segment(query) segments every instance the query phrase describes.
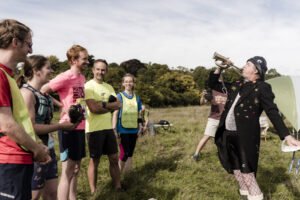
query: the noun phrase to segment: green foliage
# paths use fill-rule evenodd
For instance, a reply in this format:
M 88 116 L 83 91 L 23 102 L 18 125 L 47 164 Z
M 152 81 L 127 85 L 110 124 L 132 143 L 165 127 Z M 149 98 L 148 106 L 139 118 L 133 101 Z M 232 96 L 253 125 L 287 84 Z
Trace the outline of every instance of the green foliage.
M 115 63 L 111 63 L 113 64 L 109 64 L 108 68 L 108 72 L 105 77 L 105 81 L 110 84 L 112 85 L 115 90 L 116 91 L 120 91 L 122 88 L 121 84 L 122 82 L 122 78 L 126 73 L 127 72 L 123 68 L 119 66 Z
M 170 69 L 168 65 L 164 65 L 155 63 L 142 63 L 136 59 L 130 59 L 118 65 L 117 63 L 109 63 L 108 72 L 105 78 L 105 81 L 112 85 L 116 92 L 122 91 L 122 78 L 126 73 L 130 73 L 136 76 L 136 84 L 135 88 L 136 92 L 141 98 L 143 103 L 153 107 L 179 106 L 190 105 L 197 105 L 199 101 L 199 94 L 205 87 L 205 82 L 208 78 L 210 72 L 216 68 L 212 68 L 208 69 L 202 66 L 199 66 L 192 70 L 182 66 Z M 55 71 L 54 76 L 70 68 L 67 61 L 60 62 L 56 56 L 50 56 L 49 59 Z M 85 68 L 83 72 L 87 80 L 93 79 L 92 69 L 92 65 L 96 58 L 92 54 L 89 57 L 89 67 Z M 224 75 L 225 81 L 234 81 L 239 79 L 240 75 L 233 69 L 227 69 Z M 266 75 L 266 79 L 275 77 L 281 75 L 274 69 L 270 69 Z
M 130 59 L 132 60 L 125 61 L 120 64 L 120 67 L 125 68 L 123 69 L 127 72 L 126 73 L 134 74 L 132 75 L 136 76 L 139 70 L 145 68 L 145 65 L 138 60 L 136 59 Z

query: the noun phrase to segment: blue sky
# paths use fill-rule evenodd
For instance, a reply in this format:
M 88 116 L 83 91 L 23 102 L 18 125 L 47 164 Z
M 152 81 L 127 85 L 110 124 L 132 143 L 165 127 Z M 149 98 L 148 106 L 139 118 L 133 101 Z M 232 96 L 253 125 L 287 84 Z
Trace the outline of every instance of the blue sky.
M 136 58 L 146 63 L 150 62 L 155 63 L 166 64 L 170 67 L 182 66 L 192 68 L 199 66 L 212 67 L 214 63 L 211 55 L 216 51 L 230 58 L 239 66 L 243 66 L 247 59 L 256 55 L 264 56 L 268 63 L 269 68 L 274 68 L 282 74 L 295 75 L 300 75 L 300 61 L 299 57 L 300 49 L 300 2 L 284 0 L 253 0 L 249 1 L 227 0 L 184 0 L 91 0 L 87 1 L 81 0 L 0 0 L 1 11 L 0 18 L 14 18 L 30 26 L 34 33 L 33 42 L 34 54 L 55 55 L 61 60 L 66 60 L 65 53 L 72 44 L 79 44 L 87 48 L 89 52 L 97 58 L 103 58 L 111 62 L 119 63 L 129 59 Z

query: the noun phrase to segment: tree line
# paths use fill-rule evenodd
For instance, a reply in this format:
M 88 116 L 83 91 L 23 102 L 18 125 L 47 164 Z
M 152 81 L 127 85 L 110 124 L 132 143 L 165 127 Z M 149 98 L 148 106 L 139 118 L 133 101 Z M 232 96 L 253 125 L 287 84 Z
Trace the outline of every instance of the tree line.
M 121 83 L 122 81 L 122 77 L 127 73 L 133 74 L 136 78 L 136 83 L 135 92 L 141 97 L 143 104 L 147 104 L 151 107 L 182 106 L 195 105 L 199 105 L 199 98 L 202 91 L 205 87 L 205 82 L 208 78 L 210 71 L 215 69 L 215 67 L 208 68 L 201 66 L 196 67 L 195 70 L 180 66 L 175 68 L 171 68 L 167 65 L 155 63 L 143 63 L 136 59 L 130 59 L 119 64 L 115 63 L 110 63 L 108 67 L 108 72 L 106 76 L 105 81 L 113 86 L 116 92 L 122 91 Z M 54 76 L 69 69 L 68 60 L 61 61 L 55 56 L 49 56 L 50 63 L 51 63 L 54 70 Z M 92 70 L 91 69 L 95 59 L 93 55 L 89 55 L 89 67 L 85 69 L 83 73 L 88 81 L 93 78 Z M 227 69 L 224 75 L 225 81 L 232 81 L 237 80 L 241 77 L 236 73 L 234 69 Z M 266 79 L 281 76 L 273 67 L 266 73 Z

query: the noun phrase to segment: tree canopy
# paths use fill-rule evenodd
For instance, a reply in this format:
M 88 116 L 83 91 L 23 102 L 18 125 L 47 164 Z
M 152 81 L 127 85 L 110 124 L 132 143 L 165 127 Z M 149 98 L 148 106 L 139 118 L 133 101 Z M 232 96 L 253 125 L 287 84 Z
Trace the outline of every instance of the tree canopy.
M 108 67 L 108 72 L 105 78 L 106 82 L 112 85 L 116 92 L 122 91 L 121 83 L 122 81 L 122 77 L 127 73 L 133 74 L 136 78 L 136 84 L 135 91 L 141 98 L 143 103 L 153 107 L 179 106 L 192 105 L 197 105 L 199 102 L 199 95 L 205 87 L 205 82 L 209 75 L 210 71 L 215 69 L 215 67 L 207 68 L 203 66 L 199 66 L 194 69 L 190 69 L 180 66 L 171 69 L 169 66 L 156 63 L 143 63 L 136 59 L 131 59 L 121 63 L 120 65 L 116 63 L 110 63 Z M 54 76 L 68 69 L 69 70 L 68 61 L 61 61 L 55 56 L 49 56 L 50 62 L 54 70 Z M 91 67 L 95 59 L 93 55 L 89 55 L 89 67 L 85 68 L 83 73 L 86 77 L 86 81 L 93 78 Z M 234 69 L 227 69 L 224 77 L 226 81 L 233 81 L 239 79 L 240 75 L 237 74 Z M 273 68 L 266 73 L 266 79 L 272 78 L 281 75 Z

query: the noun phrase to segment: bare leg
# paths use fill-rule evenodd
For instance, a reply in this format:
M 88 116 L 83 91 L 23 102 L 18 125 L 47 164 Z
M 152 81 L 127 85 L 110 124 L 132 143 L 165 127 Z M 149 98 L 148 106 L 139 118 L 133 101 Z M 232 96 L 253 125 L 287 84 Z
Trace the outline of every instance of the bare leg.
M 42 190 L 32 190 L 32 200 L 39 200 L 42 193 Z
M 45 186 L 43 189 L 42 196 L 43 196 L 43 200 L 56 200 L 57 198 L 57 194 L 58 180 L 56 177 L 55 179 L 51 179 L 46 181 Z
M 112 178 L 114 185 L 116 189 L 119 188 L 121 188 L 120 177 L 120 170 L 118 164 L 118 155 L 117 153 L 115 154 L 108 155 L 109 161 L 109 166 L 110 174 Z
M 197 148 L 195 152 L 195 155 L 198 155 L 205 145 L 210 138 L 210 136 L 204 135 L 199 142 Z
M 80 161 L 74 161 L 70 159 L 66 160 L 67 161 L 62 162 L 62 167 L 61 176 L 58 187 L 58 200 L 68 200 L 69 198 L 69 193 L 71 185 L 71 180 L 74 175 L 74 173 L 76 166 L 80 165 Z M 73 189 L 72 192 L 74 191 Z M 76 198 L 76 193 L 75 196 Z M 73 196 L 72 194 L 71 196 Z
M 119 159 L 118 163 L 119 165 L 120 172 L 122 175 L 126 162 L 123 161 Z
M 76 200 L 77 198 L 76 199 L 77 193 L 77 180 L 80 169 L 80 161 L 76 161 L 76 163 L 75 167 L 73 171 L 73 174 L 71 178 L 70 184 L 69 199 L 70 200 Z
M 95 192 L 97 183 L 98 167 L 100 159 L 101 158 L 97 159 L 91 158 L 89 162 L 88 171 L 88 179 L 91 192 L 92 195 Z
M 132 167 L 132 157 L 128 157 L 127 161 L 126 161 L 124 169 L 124 173 L 131 171 Z

